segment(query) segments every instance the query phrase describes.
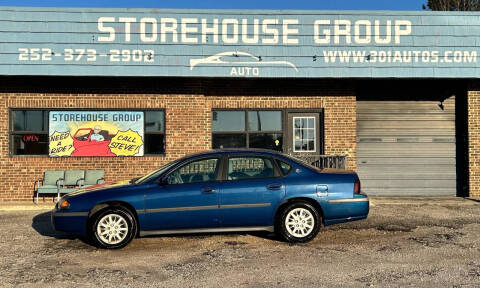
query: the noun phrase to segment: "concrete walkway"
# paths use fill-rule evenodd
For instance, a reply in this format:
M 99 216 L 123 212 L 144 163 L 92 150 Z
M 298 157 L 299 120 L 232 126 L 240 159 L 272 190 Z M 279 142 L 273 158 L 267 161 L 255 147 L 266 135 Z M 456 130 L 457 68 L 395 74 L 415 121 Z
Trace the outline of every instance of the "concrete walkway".
M 476 199 L 464 198 L 452 196 L 400 196 L 396 197 L 386 196 L 369 196 L 370 204 L 373 208 L 377 205 L 480 205 L 480 200 Z M 0 211 L 14 211 L 43 210 L 53 210 L 55 203 L 50 201 L 46 201 L 44 202 L 40 202 L 38 205 L 31 202 L 14 202 L 0 203 Z
M 0 211 L 18 211 L 39 210 L 51 210 L 55 207 L 55 202 L 47 201 L 43 202 L 39 202 L 39 204 L 38 205 L 34 203 L 30 202 L 14 202 L 0 203 Z

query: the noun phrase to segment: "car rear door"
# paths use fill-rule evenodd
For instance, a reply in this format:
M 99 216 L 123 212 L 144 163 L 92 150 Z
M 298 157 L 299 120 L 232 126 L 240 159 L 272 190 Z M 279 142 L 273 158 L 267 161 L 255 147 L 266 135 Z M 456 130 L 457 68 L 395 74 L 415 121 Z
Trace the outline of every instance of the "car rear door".
M 238 227 L 261 226 L 269 226 L 273 225 L 273 214 L 275 208 L 285 195 L 285 187 L 284 182 L 273 159 L 267 156 L 246 154 L 248 155 L 230 155 L 225 159 L 224 172 L 224 178 L 220 185 L 220 221 L 222 227 Z
M 219 185 L 217 178 L 220 165 L 220 157 L 210 157 L 193 160 L 180 166 L 166 176 L 165 183 L 154 186 L 146 191 L 145 204 L 145 214 L 146 224 L 142 230 L 198 229 L 203 228 L 216 228 L 219 224 L 218 193 Z

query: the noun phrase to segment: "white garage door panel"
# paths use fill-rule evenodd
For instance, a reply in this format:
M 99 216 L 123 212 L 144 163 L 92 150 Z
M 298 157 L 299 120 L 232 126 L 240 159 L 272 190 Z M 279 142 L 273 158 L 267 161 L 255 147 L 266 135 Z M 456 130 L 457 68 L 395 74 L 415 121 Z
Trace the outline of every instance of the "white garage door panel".
M 404 129 L 415 128 L 419 132 L 425 129 L 455 129 L 454 123 L 450 121 L 446 121 L 416 120 L 394 121 L 378 120 L 374 121 L 368 120 L 360 120 L 357 125 L 361 130 L 368 129 L 374 129 L 378 128 L 385 129 L 400 129 L 398 130 Z M 409 117 L 408 113 L 406 116 Z
M 373 180 L 367 181 L 366 185 L 362 185 L 363 189 L 380 187 L 380 185 L 384 185 L 383 187 L 390 189 L 391 188 L 396 188 L 403 189 L 404 187 L 408 187 L 425 188 L 433 187 L 441 185 L 444 188 L 456 189 L 456 186 L 454 182 L 452 183 L 451 179 L 443 179 L 441 180 L 435 179 L 428 180 L 420 179 L 418 180 L 391 180 L 386 184 L 383 182 L 386 180 Z
M 360 176 L 362 181 L 362 187 L 366 186 L 369 187 L 378 187 L 383 188 L 389 185 L 388 181 L 397 180 L 418 180 L 427 181 L 430 179 L 439 179 L 447 180 L 451 181 L 456 179 L 455 173 L 430 174 L 422 173 L 424 174 L 419 174 L 407 173 L 399 175 L 398 173 L 384 173 L 380 175 L 372 175 L 367 172 L 362 176 Z M 379 186 L 380 183 L 371 184 L 372 181 L 378 181 L 376 180 L 383 181 L 383 186 Z
M 362 111 L 369 112 L 387 113 L 414 114 L 424 113 L 434 114 L 438 112 L 432 109 L 432 104 L 438 107 L 433 108 L 441 108 L 437 105 L 441 102 L 427 101 L 368 101 L 368 104 L 362 106 Z M 454 113 L 455 107 L 446 105 L 452 104 L 444 102 L 444 111 L 448 113 Z M 452 98 L 446 101 L 453 99 Z
M 362 190 L 368 194 L 375 195 L 456 195 L 455 123 L 455 102 L 453 96 L 443 102 L 443 111 L 439 105 L 440 101 L 357 101 L 357 149 L 358 173 L 362 182 Z
M 455 160 L 450 157 L 420 157 L 416 158 L 398 157 L 376 157 L 363 157 L 361 162 L 358 163 L 359 166 L 370 165 L 402 165 L 402 164 L 407 165 L 455 165 Z
M 368 194 L 371 195 L 394 196 L 429 196 L 433 195 L 437 196 L 448 195 L 452 195 L 452 189 L 450 188 L 437 187 L 421 188 L 413 188 L 406 187 L 401 189 L 397 188 L 390 188 L 387 190 L 384 188 L 368 188 Z M 388 191 L 388 193 L 385 192 Z
M 412 119 L 405 119 L 405 114 L 397 113 L 371 113 L 367 114 L 359 114 L 356 120 L 365 121 L 393 121 L 391 122 L 400 121 L 421 121 L 419 120 L 428 121 L 448 121 L 455 120 L 454 115 L 440 115 L 432 113 L 427 114 L 427 113 L 424 114 L 410 113 L 409 116 Z
M 436 128 L 438 129 L 431 128 L 427 130 L 425 129 L 414 129 L 416 128 L 409 129 L 404 127 L 401 129 L 396 130 L 388 129 L 365 129 L 357 131 L 357 135 L 363 138 L 367 136 L 372 137 L 382 136 L 409 137 L 440 137 L 444 136 L 451 137 L 452 134 L 455 134 L 455 127 L 449 128 Z
M 401 142 L 402 143 L 388 141 L 390 137 L 385 137 L 382 142 L 374 143 L 371 142 L 366 145 L 360 145 L 358 151 L 364 152 L 375 151 L 391 151 L 394 153 L 404 151 L 408 151 L 413 154 L 420 156 L 424 153 L 429 153 L 433 156 L 443 151 L 449 154 L 452 150 L 454 151 L 455 147 L 455 143 L 429 142 L 421 142 L 424 139 L 413 139 L 409 138 L 408 140 L 412 142 Z M 400 141 L 407 141 L 407 139 L 401 138 L 400 137 Z M 445 141 L 449 140 L 453 141 L 453 139 L 445 139 Z M 420 142 L 414 142 L 415 140 Z M 366 142 L 360 142 L 362 144 Z
M 446 165 L 439 166 L 417 165 L 413 166 L 403 165 L 389 165 L 383 166 L 361 166 L 362 172 L 366 172 L 372 178 L 376 176 L 397 174 L 406 175 L 430 175 L 437 176 L 455 174 L 455 171 L 451 171 L 451 166 L 444 166 Z M 369 174 L 374 173 L 374 176 Z

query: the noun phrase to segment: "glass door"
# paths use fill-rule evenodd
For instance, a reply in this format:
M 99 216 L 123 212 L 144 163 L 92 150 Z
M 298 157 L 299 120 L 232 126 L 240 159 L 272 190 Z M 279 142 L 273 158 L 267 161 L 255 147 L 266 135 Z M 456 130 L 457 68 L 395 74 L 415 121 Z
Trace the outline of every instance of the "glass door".
M 299 157 L 304 156 L 318 155 L 322 154 L 322 144 L 320 141 L 320 120 L 319 113 L 296 113 L 288 113 L 288 136 L 286 148 L 288 154 L 294 155 Z

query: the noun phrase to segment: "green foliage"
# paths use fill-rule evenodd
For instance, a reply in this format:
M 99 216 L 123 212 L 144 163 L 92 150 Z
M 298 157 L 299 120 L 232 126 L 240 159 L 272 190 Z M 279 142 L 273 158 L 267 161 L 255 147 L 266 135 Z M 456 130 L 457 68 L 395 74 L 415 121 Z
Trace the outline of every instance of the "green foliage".
M 428 2 L 422 5 L 424 10 L 441 11 L 480 11 L 480 0 L 428 0 Z

